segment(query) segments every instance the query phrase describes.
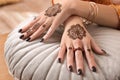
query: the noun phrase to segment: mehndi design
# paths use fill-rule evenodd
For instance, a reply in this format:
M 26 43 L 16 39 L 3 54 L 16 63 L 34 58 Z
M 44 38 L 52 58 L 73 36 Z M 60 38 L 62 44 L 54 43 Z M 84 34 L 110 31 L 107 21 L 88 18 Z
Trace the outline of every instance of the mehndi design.
M 31 29 L 36 30 L 40 27 L 40 23 L 36 23 L 33 27 L 33 28 Z
M 57 3 L 58 4 L 54 4 L 51 8 L 50 6 L 45 12 L 45 15 L 50 17 L 58 15 L 56 14 L 61 12 L 61 4 Z
M 27 30 L 27 35 L 30 35 L 40 27 L 40 23 L 36 23 L 31 29 Z
M 73 39 L 77 39 L 77 38 L 81 40 L 82 39 L 84 39 L 82 38 L 86 36 L 86 32 L 83 27 L 78 24 L 75 25 L 72 25 L 70 29 L 68 31 L 68 36 Z

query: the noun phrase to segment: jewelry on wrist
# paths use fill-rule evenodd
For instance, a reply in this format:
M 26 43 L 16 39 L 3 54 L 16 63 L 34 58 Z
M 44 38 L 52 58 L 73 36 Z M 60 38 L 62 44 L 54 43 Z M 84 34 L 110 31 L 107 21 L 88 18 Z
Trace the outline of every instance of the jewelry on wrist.
M 93 23 L 94 20 L 98 14 L 98 7 L 96 3 L 94 2 L 89 2 L 90 7 L 89 8 L 89 12 L 87 17 L 85 18 L 87 19 L 83 19 L 84 21 L 82 22 L 86 25 L 89 25 Z
M 95 21 L 94 20 L 98 14 L 98 8 L 97 4 L 93 2 L 89 2 L 90 6 L 91 6 L 89 10 L 90 10 L 90 14 L 89 17 L 91 17 L 87 19 L 90 19 L 91 21 Z

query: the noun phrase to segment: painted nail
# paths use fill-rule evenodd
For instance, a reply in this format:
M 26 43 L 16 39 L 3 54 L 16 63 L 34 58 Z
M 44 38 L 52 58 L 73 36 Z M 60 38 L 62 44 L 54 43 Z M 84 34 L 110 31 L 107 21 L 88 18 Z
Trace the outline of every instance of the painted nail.
M 72 72 L 73 70 L 71 64 L 69 67 L 69 71 Z
M 82 75 L 83 74 L 81 69 L 78 69 L 78 75 Z
M 20 38 L 21 39 L 25 36 L 23 35 L 21 35 Z
M 18 33 L 19 31 L 19 33 L 22 32 L 22 29 L 19 29 Z
M 29 36 L 29 38 L 25 40 L 29 42 L 31 38 Z
M 92 68 L 93 73 L 94 72 L 96 72 L 96 67 L 94 65 Z
M 106 54 L 108 53 L 106 51 L 102 49 L 103 53 Z
M 61 63 L 61 58 L 58 58 L 58 63 Z
M 34 16 L 33 20 L 37 20 L 35 19 L 38 17 Z
M 42 42 L 44 41 L 44 38 L 43 38 L 39 41 Z

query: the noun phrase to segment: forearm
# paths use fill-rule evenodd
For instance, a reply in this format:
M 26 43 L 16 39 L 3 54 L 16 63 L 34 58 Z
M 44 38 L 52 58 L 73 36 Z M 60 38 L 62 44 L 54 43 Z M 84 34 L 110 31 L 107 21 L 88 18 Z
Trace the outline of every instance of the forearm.
M 118 26 L 119 20 L 118 16 L 114 8 L 106 5 L 97 4 L 98 8 L 98 11 L 97 15 L 93 21 L 94 22 L 98 24 L 107 26 L 116 27 Z M 74 7 L 75 11 L 75 13 L 73 13 L 82 17 L 90 19 L 88 17 L 90 4 L 88 3 L 90 2 L 83 1 L 79 1 L 79 3 L 78 1 Z
M 107 5 L 97 4 L 98 10 L 97 16 L 94 18 L 93 22 L 97 23 L 97 24 L 113 27 L 117 27 L 119 22 L 119 19 L 117 14 L 114 8 Z M 71 12 L 75 12 L 72 14 L 77 15 L 81 17 L 86 18 L 89 20 L 90 20 L 88 17 L 88 16 L 90 12 L 90 7 L 91 7 L 89 3 L 90 2 L 80 0 L 76 0 L 76 1 L 74 4 L 72 1 L 72 5 L 74 5 L 72 10 L 75 10 Z M 62 0 L 54 0 L 54 3 L 61 3 Z

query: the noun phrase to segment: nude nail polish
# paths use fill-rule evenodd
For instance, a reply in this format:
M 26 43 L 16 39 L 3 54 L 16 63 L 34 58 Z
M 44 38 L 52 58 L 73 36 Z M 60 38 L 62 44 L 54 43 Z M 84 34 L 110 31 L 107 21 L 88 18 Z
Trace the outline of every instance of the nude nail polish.
M 93 66 L 92 69 L 93 72 L 96 72 L 97 71 L 95 66 Z
M 22 35 L 18 38 L 22 39 L 24 36 L 25 35 Z
M 69 71 L 72 72 L 73 70 L 72 66 L 70 64 L 69 69 Z
M 30 37 L 25 40 L 29 42 L 31 39 Z
M 83 74 L 81 69 L 78 69 L 78 75 L 82 75 Z
M 39 41 L 42 42 L 44 41 L 44 38 L 43 38 Z
M 58 58 L 58 63 L 61 63 L 61 58 Z
M 22 31 L 22 29 L 18 29 L 20 30 L 17 32 L 21 33 Z

